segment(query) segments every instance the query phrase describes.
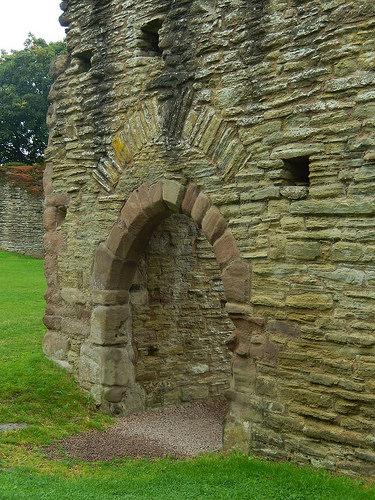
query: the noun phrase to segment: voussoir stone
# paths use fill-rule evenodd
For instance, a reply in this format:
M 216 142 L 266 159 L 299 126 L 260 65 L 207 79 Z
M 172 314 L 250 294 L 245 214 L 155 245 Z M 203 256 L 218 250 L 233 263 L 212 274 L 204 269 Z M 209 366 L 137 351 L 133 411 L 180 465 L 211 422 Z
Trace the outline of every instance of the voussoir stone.
M 218 263 L 221 268 L 223 268 L 227 265 L 233 260 L 240 257 L 240 253 L 233 235 L 228 228 L 224 233 L 213 245 L 215 255 Z
M 191 217 L 200 228 L 203 219 L 211 205 L 211 201 L 210 200 L 204 193 L 199 193 L 199 195 L 198 195 L 191 211 Z
M 226 299 L 230 302 L 246 303 L 248 301 L 250 292 L 250 269 L 248 264 L 243 259 L 237 259 L 230 263 L 222 272 L 222 277 Z
M 202 220 L 202 231 L 205 235 L 212 245 L 219 237 L 223 235 L 228 225 L 217 207 L 212 206 L 208 210 Z
M 200 191 L 197 185 L 193 183 L 190 183 L 187 188 L 186 191 L 181 207 L 183 213 L 190 216 L 194 205 L 200 192 Z
M 163 182 L 163 199 L 167 206 L 173 211 L 179 211 L 181 206 L 182 201 L 186 190 L 185 186 L 176 181 L 171 180 L 167 180 Z

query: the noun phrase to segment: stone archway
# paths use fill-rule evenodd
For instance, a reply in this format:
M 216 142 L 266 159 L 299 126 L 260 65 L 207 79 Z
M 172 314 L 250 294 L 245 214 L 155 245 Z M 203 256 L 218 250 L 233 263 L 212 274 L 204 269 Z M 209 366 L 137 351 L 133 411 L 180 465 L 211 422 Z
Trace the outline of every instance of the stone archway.
M 230 317 L 237 328 L 236 332 L 227 344 L 230 349 L 241 349 L 240 330 L 247 321 L 245 313 L 249 299 L 249 265 L 242 259 L 234 238 L 218 208 L 213 205 L 210 200 L 195 184 L 191 183 L 187 187 L 175 181 L 167 180 L 150 185 L 146 183 L 132 192 L 121 211 L 119 218 L 105 242 L 100 244 L 96 253 L 93 271 L 93 286 L 92 295 L 93 305 L 90 336 L 82 346 L 80 359 L 79 378 L 82 385 L 91 391 L 97 402 L 110 411 L 132 412 L 143 408 L 142 392 L 135 379 L 134 354 L 132 344 L 132 332 L 131 309 L 129 305 L 129 289 L 132 284 L 139 259 L 151 235 L 160 222 L 173 213 L 181 213 L 190 216 L 203 233 L 212 246 L 221 274 Z

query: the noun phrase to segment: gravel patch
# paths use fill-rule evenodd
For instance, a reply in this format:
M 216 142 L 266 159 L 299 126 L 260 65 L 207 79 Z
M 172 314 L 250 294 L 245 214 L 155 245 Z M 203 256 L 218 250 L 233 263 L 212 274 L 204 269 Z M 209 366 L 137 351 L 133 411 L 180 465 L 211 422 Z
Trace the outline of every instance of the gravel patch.
M 223 398 L 217 398 L 207 401 L 200 401 L 154 409 L 124 417 L 118 419 L 116 424 L 104 432 L 92 431 L 73 436 L 55 443 L 44 449 L 49 458 L 59 459 L 67 456 L 87 461 L 106 460 L 125 457 L 134 458 L 160 458 L 164 457 L 181 458 L 189 458 L 205 453 L 218 451 L 222 448 L 223 428 L 224 419 L 228 411 L 228 402 Z

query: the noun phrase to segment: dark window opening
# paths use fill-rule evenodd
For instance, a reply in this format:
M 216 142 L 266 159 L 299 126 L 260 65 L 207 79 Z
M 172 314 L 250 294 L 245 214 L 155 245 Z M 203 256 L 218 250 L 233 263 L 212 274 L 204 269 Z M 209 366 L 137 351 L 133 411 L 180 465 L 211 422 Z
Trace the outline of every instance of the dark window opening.
M 158 353 L 158 348 L 154 346 L 149 346 L 147 350 L 147 355 L 150 356 L 156 356 Z
M 160 37 L 159 32 L 163 24 L 162 19 L 155 19 L 144 25 L 141 29 L 142 34 L 141 41 L 141 49 L 151 55 L 157 56 L 161 57 L 163 52 L 160 46 Z
M 88 72 L 91 68 L 92 66 L 92 62 L 91 62 L 93 54 L 89 51 L 85 52 L 83 52 L 77 55 L 79 70 L 80 73 Z
M 310 182 L 310 159 L 306 156 L 301 157 L 297 157 L 283 160 L 284 164 L 285 176 L 286 180 L 289 185 L 295 185 L 308 186 Z
M 56 217 L 57 226 L 60 227 L 63 223 L 66 217 L 67 213 L 67 207 L 65 206 L 59 206 L 58 208 L 57 206 Z

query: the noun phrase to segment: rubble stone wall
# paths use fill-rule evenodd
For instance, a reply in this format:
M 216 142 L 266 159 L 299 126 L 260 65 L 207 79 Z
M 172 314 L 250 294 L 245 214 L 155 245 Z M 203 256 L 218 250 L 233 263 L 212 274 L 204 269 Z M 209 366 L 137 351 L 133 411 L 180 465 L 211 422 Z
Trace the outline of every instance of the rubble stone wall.
M 227 373 L 231 403 L 225 431 L 225 445 L 267 457 L 285 459 L 347 473 L 369 475 L 374 472 L 375 276 L 375 71 L 375 4 L 370 0 L 293 1 L 253 0 L 146 0 L 140 3 L 132 0 L 66 0 L 61 22 L 68 27 L 68 53 L 56 62 L 49 115 L 50 139 L 45 184 L 46 272 L 48 281 L 45 352 L 72 372 L 98 401 L 110 403 L 112 409 L 136 408 L 139 401 L 159 404 L 183 397 L 185 388 L 200 398 L 202 387 L 226 389 L 222 374 Z M 193 235 L 192 223 L 179 214 L 150 228 L 137 211 L 140 227 L 128 229 L 140 235 L 147 225 L 148 236 L 129 261 L 126 235 L 129 207 L 142 203 L 139 187 L 170 180 L 186 188 L 193 183 L 204 195 L 196 198 L 188 213 L 199 229 L 210 206 L 219 212 L 230 236 L 223 251 L 225 258 L 220 264 L 203 231 Z M 234 299 L 237 276 L 232 269 L 225 290 L 225 272 L 239 256 L 252 270 L 240 278 L 251 282 L 250 298 Z M 132 261 L 139 263 L 134 285 L 129 282 L 132 312 L 124 314 L 128 298 L 125 285 L 115 280 Z M 132 343 L 123 354 L 103 339 L 107 333 L 113 343 L 126 339 L 121 329 L 132 329 Z M 177 355 L 183 341 L 181 331 L 187 326 L 196 345 L 185 350 L 183 363 Z M 119 389 L 132 377 L 138 379 L 139 393 L 130 395 Z M 191 374 L 192 366 L 210 364 L 214 383 L 207 382 L 207 373 Z M 105 285 L 93 281 L 94 262 L 106 269 Z M 230 373 L 223 345 L 235 328 L 228 345 L 233 352 Z M 178 350 L 166 361 L 160 358 L 165 347 Z M 168 371 L 172 380 L 183 380 L 182 384 L 164 387 Z M 118 369 L 121 363 L 134 366 L 126 376 Z M 160 199 L 174 212 L 181 206 L 168 204 L 168 197 Z M 109 251 L 116 233 L 123 239 Z M 215 351 L 215 359 L 211 364 L 203 361 Z M 193 219 L 199 208 L 202 219 Z
M 42 220 L 43 208 L 43 200 L 41 194 L 32 194 L 28 192 L 26 188 L 17 185 L 13 182 L 9 181 L 6 176 L 0 174 L 0 250 L 8 251 L 33 256 L 39 258 L 43 256 L 43 233 L 44 233 Z

